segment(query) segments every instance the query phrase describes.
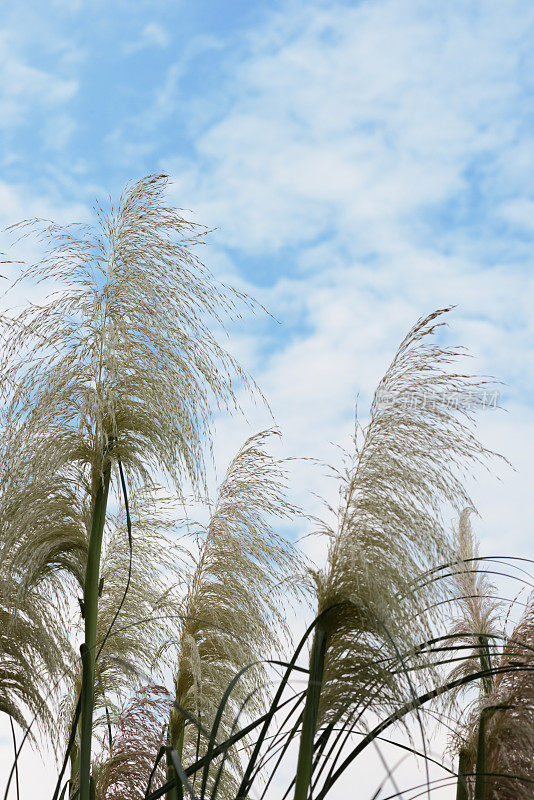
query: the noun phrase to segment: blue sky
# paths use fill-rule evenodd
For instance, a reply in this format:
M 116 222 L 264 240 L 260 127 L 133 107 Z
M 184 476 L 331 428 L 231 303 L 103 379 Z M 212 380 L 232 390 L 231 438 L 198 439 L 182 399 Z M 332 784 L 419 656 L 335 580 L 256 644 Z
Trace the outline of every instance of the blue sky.
M 455 304 L 446 340 L 464 345 L 477 357 L 471 368 L 503 379 L 506 414 L 487 412 L 480 421 L 484 442 L 510 458 L 518 472 L 502 474 L 502 483 L 483 475 L 473 489 L 483 517 L 477 530 L 487 551 L 499 551 L 505 535 L 509 552 L 532 555 L 532 516 L 525 507 L 534 438 L 533 375 L 534 88 L 533 5 L 520 0 L 369 0 L 365 2 L 170 0 L 122 2 L 118 0 L 24 0 L 3 11 L 0 33 L 0 225 L 39 215 L 64 222 L 89 218 L 92 200 L 118 194 L 126 182 L 154 171 L 171 175 L 171 200 L 213 229 L 203 258 L 217 275 L 247 290 L 274 314 L 277 324 L 262 315 L 232 332 L 231 346 L 264 390 L 284 435 L 288 454 L 334 459 L 331 442 L 347 442 L 357 393 L 364 408 L 403 335 L 418 317 L 440 307 Z M 251 409 L 248 426 L 241 420 L 221 422 L 218 438 L 222 463 L 251 428 L 270 422 Z M 308 487 L 322 492 L 322 475 L 297 474 L 295 492 L 304 503 Z
M 359 298 L 375 313 L 392 299 L 419 315 L 436 304 L 460 303 L 466 323 L 488 319 L 516 329 L 526 322 L 517 306 L 531 289 L 532 179 L 532 11 L 526 3 L 463 2 L 266 3 L 22 2 L 6 15 L 0 42 L 2 81 L 2 221 L 9 223 L 22 216 L 46 214 L 66 220 L 86 215 L 95 196 L 117 195 L 127 180 L 152 172 L 167 171 L 174 180 L 173 199 L 207 225 L 219 228 L 211 241 L 211 266 L 234 273 L 266 297 L 289 278 L 293 294 L 315 285 L 357 283 Z M 512 375 L 515 364 L 504 358 L 507 376 L 527 381 L 524 365 Z M 305 325 L 311 311 L 305 308 L 283 321 Z
M 2 80 L 2 222 L 40 214 L 66 220 L 86 215 L 95 196 L 117 195 L 126 181 L 151 172 L 167 171 L 174 180 L 173 199 L 205 224 L 218 228 L 211 241 L 210 266 L 235 274 L 265 300 L 289 279 L 288 293 L 302 297 L 312 288 L 336 292 L 344 284 L 373 315 L 393 301 L 407 310 L 397 330 L 434 306 L 459 302 L 464 324 L 476 325 L 488 320 L 521 336 L 529 308 L 518 308 L 531 290 L 532 186 L 532 9 L 523 2 L 385 2 L 342 3 L 94 2 L 20 3 L 7 14 L 0 40 Z M 532 372 L 512 359 L 506 342 L 498 364 L 500 376 L 532 386 Z M 313 326 L 312 310 L 297 301 L 277 335 L 291 335 L 295 326 Z

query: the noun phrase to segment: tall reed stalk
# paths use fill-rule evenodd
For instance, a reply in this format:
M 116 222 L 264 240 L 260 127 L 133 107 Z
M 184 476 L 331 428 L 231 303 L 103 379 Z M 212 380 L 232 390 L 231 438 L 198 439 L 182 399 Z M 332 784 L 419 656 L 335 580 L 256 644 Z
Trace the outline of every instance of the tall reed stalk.
M 96 225 L 60 227 L 47 222 L 31 221 L 15 227 L 22 237 L 35 231 L 45 251 L 41 261 L 25 269 L 20 277 L 57 289 L 44 302 L 1 317 L 3 345 L 0 360 L 0 384 L 6 400 L 3 423 L 5 456 L 10 466 L 6 496 L 10 510 L 10 541 L 20 541 L 27 557 L 25 574 L 39 576 L 42 588 L 56 571 L 65 570 L 82 582 L 85 620 L 80 753 L 80 800 L 89 800 L 99 580 L 101 546 L 113 468 L 121 461 L 133 491 L 154 487 L 152 472 L 162 473 L 178 494 L 185 480 L 197 490 L 204 485 L 204 458 L 214 407 L 235 408 L 234 382 L 250 386 L 238 363 L 219 346 L 214 329 L 238 314 L 238 307 L 250 299 L 219 284 L 193 253 L 207 232 L 164 203 L 167 177 L 153 174 L 128 187 L 116 205 L 107 210 L 96 206 Z M 39 545 L 32 549 L 30 519 L 38 519 Z M 80 571 L 78 554 L 85 551 L 86 562 Z M 32 502 L 20 504 L 22 496 Z
M 469 761 L 469 755 L 466 750 L 462 749 L 459 754 L 458 761 L 458 776 L 457 783 L 456 800 L 468 800 L 466 777 L 467 769 Z
M 95 676 L 96 638 L 97 631 L 101 552 L 111 472 L 111 461 L 106 457 L 102 471 L 102 475 L 98 476 L 89 537 L 83 599 L 83 606 L 85 622 L 85 645 L 82 660 L 83 669 L 82 676 L 80 732 L 80 768 L 79 778 L 80 800 L 88 800 L 90 791 L 91 753 Z
M 318 621 L 314 634 L 310 657 L 309 678 L 306 693 L 306 697 L 302 723 L 302 731 L 297 764 L 294 800 L 307 800 L 312 771 L 314 737 L 317 724 L 326 653 L 328 641 L 328 633 L 323 623 Z
M 298 510 L 286 499 L 287 480 L 285 465 L 268 452 L 269 439 L 279 432 L 272 429 L 255 434 L 244 443 L 228 467 L 211 508 L 207 525 L 187 523 L 190 534 L 195 533 L 199 544 L 188 579 L 177 646 L 177 668 L 175 678 L 175 703 L 169 718 L 169 743 L 186 767 L 210 751 L 214 745 L 211 737 L 228 736 L 239 719 L 252 719 L 264 711 L 268 673 L 266 663 L 269 658 L 280 657 L 288 630 L 282 611 L 283 599 L 293 594 L 292 578 L 300 570 L 300 559 L 295 549 L 273 529 L 274 523 L 292 518 Z M 216 788 L 220 799 L 232 800 L 238 784 L 240 761 L 236 750 L 229 750 L 219 767 L 214 765 L 193 779 L 193 786 L 201 785 L 201 793 Z M 167 792 L 167 800 L 181 800 L 184 790 L 169 757 L 168 776 L 177 780 L 177 786 Z
M 451 671 L 450 676 L 454 678 L 469 674 L 477 662 L 483 675 L 481 679 L 478 702 L 484 704 L 491 695 L 493 688 L 494 648 L 489 643 L 502 634 L 502 602 L 495 598 L 496 590 L 479 562 L 479 546 L 472 531 L 470 519 L 473 509 L 465 508 L 460 512 L 458 528 L 454 536 L 455 554 L 459 561 L 451 565 L 451 576 L 457 599 L 450 634 L 450 645 L 459 644 L 469 648 L 465 658 Z M 475 790 L 476 800 L 485 799 L 485 774 L 486 770 L 485 751 L 486 710 L 483 706 L 476 728 L 477 732 Z M 458 792 L 461 797 L 467 782 L 464 776 L 468 766 L 473 764 L 473 760 L 468 757 L 468 742 L 460 741 L 460 757 L 458 773 Z M 449 701 L 454 702 L 457 693 L 453 693 Z
M 494 656 L 494 673 L 491 693 L 482 695 L 469 714 L 466 725 L 469 730 L 477 732 L 476 745 L 476 757 L 471 757 L 471 770 L 476 772 L 474 792 L 475 800 L 526 800 L 532 797 L 534 786 L 534 762 L 532 755 L 534 748 L 534 682 L 532 678 L 534 663 L 534 593 L 530 594 L 520 619 L 512 633 L 502 639 L 501 653 Z
M 354 453 L 347 456 L 347 467 L 339 476 L 341 484 L 339 507 L 334 513 L 334 525 L 320 525 L 331 541 L 326 568 L 315 573 L 319 621 L 328 615 L 328 626 L 320 623 L 312 644 L 310 670 L 295 782 L 295 800 L 307 800 L 311 781 L 315 735 L 319 725 L 356 724 L 363 708 L 397 708 L 405 697 L 415 697 L 413 680 L 402 659 L 401 652 L 416 652 L 418 643 L 430 637 L 429 611 L 445 591 L 439 582 L 420 581 L 420 574 L 449 558 L 452 551 L 440 514 L 442 507 L 458 509 L 466 505 L 462 469 L 485 459 L 489 454 L 472 434 L 473 402 L 483 387 L 475 378 L 448 371 L 447 365 L 459 357 L 460 350 L 428 344 L 425 339 L 439 327 L 446 308 L 418 321 L 405 338 L 375 394 L 368 426 L 355 432 Z M 426 670 L 421 666 L 417 677 L 422 680 Z M 461 400 L 451 405 L 451 395 Z

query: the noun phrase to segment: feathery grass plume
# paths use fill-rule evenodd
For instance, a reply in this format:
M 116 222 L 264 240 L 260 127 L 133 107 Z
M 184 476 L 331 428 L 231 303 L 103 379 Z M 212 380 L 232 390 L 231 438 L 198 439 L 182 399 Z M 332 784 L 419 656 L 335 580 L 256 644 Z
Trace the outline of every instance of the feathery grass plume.
M 45 586 L 51 583 L 57 585 L 58 590 L 68 596 L 83 587 L 87 550 L 88 526 L 90 522 L 90 493 L 80 491 L 80 483 L 59 475 L 52 475 L 48 480 L 44 478 L 32 480 L 32 459 L 21 455 L 17 464 L 20 470 L 15 476 L 7 469 L 3 486 L 4 490 L 0 499 L 0 506 L 6 546 L 10 548 L 13 564 L 19 572 L 22 592 L 33 586 Z
M 113 737 L 111 743 L 98 759 L 94 767 L 96 800 L 143 800 L 154 760 L 160 747 L 164 744 L 165 727 L 163 722 L 168 711 L 169 699 L 168 692 L 162 687 L 142 687 L 127 701 L 113 722 Z M 164 768 L 160 763 L 152 782 L 153 789 L 158 788 L 165 780 Z
M 458 510 L 471 504 L 462 483 L 468 466 L 484 462 L 489 454 L 472 432 L 475 408 L 482 404 L 485 384 L 470 376 L 452 372 L 449 368 L 462 353 L 459 349 L 430 344 L 426 340 L 441 324 L 445 308 L 419 320 L 402 342 L 391 365 L 375 391 L 368 427 L 356 431 L 354 453 L 341 477 L 340 501 L 333 525 L 323 524 L 322 528 L 331 540 L 326 567 L 315 575 L 319 616 L 310 664 L 316 672 L 310 676 L 297 773 L 296 800 L 306 799 L 312 768 L 313 733 L 316 726 L 344 720 L 353 727 L 366 709 L 390 712 L 412 692 L 412 681 L 423 679 L 423 671 L 406 673 L 398 652 L 408 652 L 429 635 L 432 618 L 431 608 L 444 590 L 441 581 L 419 580 L 428 569 L 451 559 L 451 550 L 442 514 L 444 507 Z
M 57 585 L 52 585 L 44 592 L 40 576 L 33 576 L 32 580 L 27 579 L 24 563 L 18 559 L 17 542 L 13 535 L 10 516 L 7 512 L 6 494 L 7 486 L 4 452 L 5 441 L 0 430 L 0 710 L 12 717 L 22 728 L 27 729 L 27 714 L 37 714 L 40 730 L 47 730 L 54 722 L 47 696 L 50 689 L 49 676 L 59 673 L 68 662 L 71 650 L 65 629 L 65 609 Z
M 495 664 L 503 632 L 503 603 L 495 598 L 496 588 L 480 566 L 479 555 L 479 546 L 472 532 L 470 518 L 473 508 L 465 508 L 460 513 L 458 527 L 454 534 L 454 550 L 458 561 L 451 565 L 451 580 L 454 592 L 455 612 L 451 621 L 449 647 L 460 647 L 463 657 L 450 672 L 448 679 L 453 681 L 469 675 L 479 670 L 487 673 L 480 682 L 479 697 L 473 699 L 462 711 L 458 704 L 458 698 L 471 688 L 470 684 L 463 684 L 448 694 L 447 703 L 457 720 L 457 728 L 451 739 L 449 749 L 458 752 L 459 761 L 458 776 L 460 796 L 467 797 L 472 788 L 473 781 L 463 776 L 474 764 L 473 760 L 476 752 L 476 743 L 473 737 L 473 708 L 479 709 L 483 699 L 491 694 L 493 683 L 492 670 Z M 482 718 L 482 731 L 479 718 L 474 730 L 483 737 L 486 718 Z
M 80 799 L 89 800 L 89 778 L 100 556 L 112 465 L 119 460 L 126 468 L 130 487 L 149 484 L 153 470 L 162 470 L 177 487 L 184 476 L 195 486 L 203 485 L 203 456 L 213 405 L 229 407 L 235 404 L 234 378 L 247 384 L 247 378 L 233 358 L 219 345 L 213 327 L 236 315 L 238 306 L 249 299 L 216 283 L 192 251 L 203 239 L 206 230 L 184 219 L 177 210 L 164 205 L 167 176 L 151 175 L 128 187 L 117 205 L 108 211 L 96 207 L 97 225 L 61 227 L 33 220 L 15 227 L 23 234 L 36 231 L 46 249 L 44 258 L 23 273 L 22 278 L 56 283 L 60 289 L 41 304 L 4 315 L 0 367 L 0 388 L 5 397 L 6 458 L 16 483 L 45 488 L 50 479 L 62 479 L 74 486 L 80 481 L 80 506 L 90 507 L 90 531 L 84 582 L 86 676 L 83 683 L 81 725 L 82 734 Z M 28 466 L 27 453 L 31 453 L 31 473 L 24 472 Z
M 266 430 L 249 438 L 232 461 L 221 484 L 207 524 L 196 528 L 199 547 L 182 610 L 183 617 L 178 646 L 178 668 L 175 680 L 176 706 L 170 714 L 169 741 L 186 765 L 195 761 L 198 747 L 203 756 L 208 744 L 204 735 L 185 719 L 178 706 L 190 713 L 209 731 L 213 723 L 223 696 L 231 681 L 241 669 L 279 654 L 287 627 L 281 611 L 281 601 L 291 586 L 291 577 L 300 571 L 300 560 L 293 547 L 273 530 L 272 521 L 291 518 L 298 510 L 285 499 L 286 477 L 283 464 L 267 452 L 267 439 L 278 431 Z M 242 675 L 230 695 L 216 737 L 227 737 L 234 722 L 258 713 L 263 709 L 268 673 L 263 663 L 258 663 Z M 219 798 L 232 798 L 239 765 L 237 754 L 232 753 L 226 764 L 219 789 Z M 209 775 L 209 787 L 213 781 L 218 765 L 213 765 Z
M 487 756 L 487 772 L 509 776 L 505 778 L 488 778 L 489 789 L 488 800 L 525 800 L 534 796 L 534 597 L 532 594 L 518 625 L 505 645 L 499 667 L 504 670 L 495 677 L 493 694 L 495 705 L 501 705 L 502 709 L 497 709 L 488 723 Z
M 43 455 L 41 467 L 47 477 L 71 464 L 91 466 L 98 480 L 102 467 L 102 451 L 113 440 L 113 459 L 119 458 L 128 470 L 130 481 L 140 477 L 149 484 L 153 469 L 163 469 L 178 482 L 184 474 L 196 484 L 202 479 L 204 437 L 208 433 L 213 403 L 234 404 L 232 379 L 248 380 L 236 362 L 218 343 L 212 325 L 237 314 L 237 304 L 250 299 L 216 282 L 192 251 L 202 241 L 207 229 L 184 219 L 178 211 L 163 204 L 167 177 L 152 175 L 127 188 L 117 207 L 107 212 L 97 206 L 98 224 L 93 227 L 74 225 L 65 228 L 36 221 L 21 224 L 13 228 L 34 230 L 47 247 L 43 261 L 27 268 L 20 278 L 55 282 L 61 288 L 43 303 L 3 317 L 4 337 L 1 375 L 12 447 L 19 453 L 25 444 Z
M 467 508 L 460 513 L 458 528 L 454 536 L 454 549 L 459 561 L 451 566 L 452 582 L 455 588 L 455 612 L 450 630 L 451 637 L 450 644 L 456 643 L 469 645 L 471 650 L 450 675 L 451 680 L 472 673 L 478 665 L 483 669 L 491 669 L 496 650 L 495 637 L 503 634 L 502 625 L 503 603 L 495 598 L 496 588 L 489 579 L 484 569 L 480 568 L 479 553 L 479 546 L 472 533 L 470 518 L 473 509 Z M 481 691 L 487 693 L 491 692 L 492 676 L 488 675 L 482 682 Z
M 478 770 L 477 762 L 476 733 L 480 718 L 485 713 L 485 800 L 530 800 L 534 795 L 534 596 L 531 595 L 520 620 L 512 634 L 504 641 L 501 655 L 497 663 L 491 692 L 480 697 L 478 703 L 472 708 L 466 728 L 472 732 L 465 746 L 469 756 L 467 771 L 473 773 Z M 468 784 L 469 798 L 476 797 L 476 788 L 472 780 Z
M 37 714 L 41 729 L 45 729 L 54 723 L 46 696 L 50 687 L 46 676 L 57 674 L 64 666 L 64 659 L 68 659 L 69 648 L 68 643 L 54 625 L 56 610 L 53 600 L 58 599 L 42 593 L 39 587 L 28 588 L 24 593 L 20 592 L 20 574 L 14 567 L 8 554 L 0 544 L 0 710 L 10 716 L 25 730 L 27 723 L 27 713 Z

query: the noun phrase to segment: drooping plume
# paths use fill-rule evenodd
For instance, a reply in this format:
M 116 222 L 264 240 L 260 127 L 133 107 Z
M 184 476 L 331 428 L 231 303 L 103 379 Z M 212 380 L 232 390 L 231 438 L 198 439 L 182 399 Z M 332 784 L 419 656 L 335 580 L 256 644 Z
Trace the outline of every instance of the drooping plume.
M 285 498 L 286 478 L 283 464 L 267 453 L 267 439 L 275 432 L 264 431 L 248 439 L 231 463 L 221 484 L 207 524 L 196 528 L 199 547 L 182 610 L 183 618 L 178 646 L 178 666 L 175 684 L 176 707 L 171 714 L 169 739 L 173 747 L 181 747 L 184 763 L 193 763 L 199 746 L 202 755 L 207 745 L 206 736 L 185 719 L 179 708 L 187 710 L 209 731 L 226 689 L 240 670 L 249 665 L 231 693 L 222 718 L 218 737 L 225 738 L 238 718 L 240 728 L 246 719 L 262 711 L 266 690 L 267 670 L 263 661 L 280 653 L 287 630 L 282 611 L 281 600 L 291 587 L 291 576 L 299 572 L 299 559 L 292 546 L 273 530 L 273 520 L 289 519 L 297 511 Z M 224 771 L 220 797 L 230 797 L 239 766 L 238 756 L 233 752 Z
M 140 491 L 165 479 L 178 494 L 186 480 L 196 489 L 203 488 L 205 451 L 210 445 L 210 421 L 214 407 L 234 407 L 236 388 L 248 380 L 236 361 L 218 344 L 218 330 L 250 300 L 217 282 L 194 253 L 207 232 L 165 203 L 166 175 L 151 175 L 128 187 L 117 205 L 106 211 L 97 206 L 95 225 L 62 227 L 34 220 L 15 227 L 21 235 L 36 233 L 45 251 L 42 260 L 24 271 L 20 277 L 56 289 L 40 304 L 2 314 L 0 321 L 0 390 L 4 403 L 1 422 L 3 446 L 1 517 L 8 547 L 16 542 L 22 584 L 48 592 L 55 576 L 68 575 L 67 581 L 56 581 L 70 590 L 73 581 L 83 583 L 87 677 L 82 694 L 81 800 L 89 798 L 89 765 L 94 693 L 94 661 L 97 650 L 100 560 L 109 488 L 120 495 L 117 465 L 123 465 L 130 492 Z
M 167 177 L 153 174 L 128 187 L 116 207 L 107 212 L 97 206 L 97 225 L 61 227 L 33 220 L 14 227 L 23 234 L 35 232 L 46 249 L 44 259 L 24 270 L 21 279 L 51 282 L 58 289 L 42 303 L 2 317 L 3 334 L 0 382 L 6 401 L 8 458 L 23 452 L 33 453 L 33 479 L 86 465 L 100 472 L 102 451 L 111 441 L 113 458 L 120 458 L 132 479 L 150 481 L 154 470 L 164 469 L 174 480 L 184 475 L 196 483 L 202 478 L 203 452 L 213 405 L 234 403 L 233 379 L 247 380 L 239 365 L 218 343 L 214 328 L 236 314 L 238 306 L 249 299 L 216 282 L 195 254 L 207 231 L 164 203 Z
M 471 376 L 456 373 L 449 367 L 461 356 L 460 350 L 427 342 L 427 338 L 441 325 L 446 308 L 418 321 L 401 344 L 392 363 L 375 392 L 368 425 L 355 433 L 354 453 L 348 456 L 345 472 L 340 473 L 340 502 L 332 524 L 322 526 L 331 540 L 327 567 L 316 575 L 319 613 L 331 609 L 325 620 L 328 639 L 320 718 L 331 721 L 360 705 L 391 709 L 399 702 L 399 694 L 409 699 L 415 674 L 407 678 L 405 656 L 431 633 L 432 608 L 443 592 L 442 582 L 420 577 L 430 569 L 451 560 L 451 548 L 442 510 L 459 509 L 471 504 L 464 488 L 465 468 L 484 462 L 489 454 L 473 434 L 474 411 L 483 404 L 487 386 Z

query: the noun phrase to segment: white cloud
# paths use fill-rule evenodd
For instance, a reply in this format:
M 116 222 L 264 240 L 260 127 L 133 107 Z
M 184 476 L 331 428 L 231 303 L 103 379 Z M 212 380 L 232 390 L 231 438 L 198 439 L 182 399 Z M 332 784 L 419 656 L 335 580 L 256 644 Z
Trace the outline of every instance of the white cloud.
M 28 116 L 34 112 L 36 108 L 52 109 L 66 104 L 77 93 L 78 85 L 77 80 L 64 78 L 31 66 L 11 45 L 8 37 L 5 33 L 0 35 L 0 126 L 5 129 L 12 129 L 27 120 Z
M 505 203 L 501 207 L 501 213 L 505 219 L 529 231 L 534 230 L 534 201 L 522 198 L 517 199 L 513 199 Z
M 476 16 L 465 3 L 434 7 L 398 0 L 387 0 L 354 6 L 292 5 L 250 36 L 246 57 L 234 64 L 228 110 L 197 136 L 197 161 L 167 160 L 176 181 L 172 191 L 177 203 L 194 209 L 199 220 L 219 228 L 214 241 L 233 247 L 245 264 L 247 255 L 274 257 L 283 246 L 295 247 L 287 254 L 293 278 L 281 276 L 270 291 L 261 291 L 260 299 L 287 324 L 290 339 L 273 341 L 274 353 L 266 362 L 261 342 L 254 356 L 249 338 L 247 346 L 253 370 L 297 450 L 316 454 L 322 443 L 348 429 L 351 402 L 358 386 L 370 391 L 404 333 L 420 314 L 455 302 L 454 340 L 469 346 L 480 358 L 471 368 L 513 380 L 512 392 L 525 398 L 533 384 L 532 357 L 533 325 L 529 302 L 534 289 L 531 270 L 505 263 L 515 246 L 514 239 L 496 241 L 507 254 L 488 263 L 487 235 L 491 233 L 491 220 L 502 213 L 502 192 L 516 194 L 508 213 L 525 220 L 529 209 L 523 172 L 532 161 L 521 137 L 521 58 L 528 45 L 524 32 L 534 14 L 519 3 L 513 13 L 492 1 Z M 486 164 L 491 185 L 484 185 L 484 196 L 458 221 L 429 222 L 426 215 L 446 202 L 459 209 L 475 183 L 469 171 L 480 160 Z M 470 231 L 481 212 L 485 226 L 480 236 Z M 250 289 L 256 294 L 253 275 L 249 274 Z
M 231 87 L 233 99 L 226 113 L 197 137 L 198 162 L 185 169 L 182 163 L 171 164 L 180 177 L 177 192 L 211 224 L 219 225 L 229 245 L 257 252 L 273 251 L 284 245 L 298 245 L 325 231 L 352 229 L 361 246 L 381 247 L 403 235 L 400 229 L 410 215 L 458 195 L 468 184 L 465 171 L 477 156 L 502 155 L 515 144 L 518 120 L 507 112 L 517 99 L 522 28 L 533 14 L 518 7 L 518 18 L 491 2 L 477 20 L 471 17 L 468 6 L 450 6 L 448 12 L 398 0 L 387 0 L 350 7 L 333 5 L 330 9 L 305 5 L 291 15 L 286 9 L 267 26 L 251 35 L 246 57 L 234 67 Z
M 199 56 L 221 48 L 221 43 L 211 35 L 197 35 L 189 41 L 177 59 L 172 61 L 166 68 L 162 78 L 153 92 L 152 100 L 133 116 L 122 120 L 118 126 L 106 137 L 123 163 L 138 170 L 140 156 L 154 153 L 158 147 L 158 132 L 168 126 L 180 102 L 187 93 L 187 87 L 182 84 L 183 79 L 192 62 Z M 186 127 L 184 121 L 180 119 L 180 127 Z M 132 142 L 132 132 L 136 141 Z
M 137 40 L 124 44 L 121 51 L 126 55 L 131 55 L 140 51 L 148 47 L 154 47 L 162 49 L 166 48 L 171 41 L 171 37 L 168 31 L 159 24 L 155 22 L 150 22 L 144 26 Z

